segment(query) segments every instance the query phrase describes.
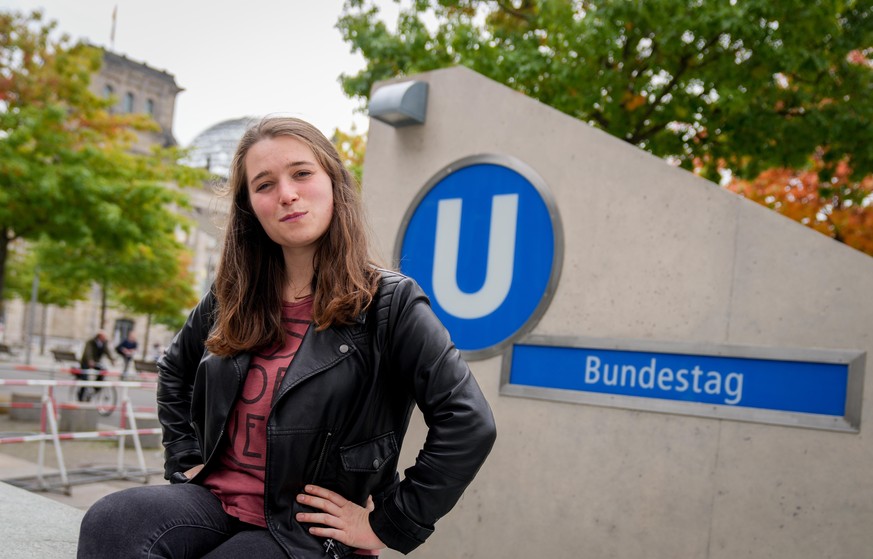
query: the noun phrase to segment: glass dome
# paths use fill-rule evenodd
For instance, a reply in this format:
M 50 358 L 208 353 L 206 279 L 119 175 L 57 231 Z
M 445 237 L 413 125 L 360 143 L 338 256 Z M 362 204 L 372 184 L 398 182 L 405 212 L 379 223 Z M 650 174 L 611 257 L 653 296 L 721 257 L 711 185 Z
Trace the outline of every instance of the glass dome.
M 257 121 L 258 117 L 242 117 L 221 122 L 209 127 L 194 138 L 189 146 L 189 156 L 183 161 L 187 166 L 205 168 L 211 173 L 227 178 L 233 155 L 244 132 L 250 125 Z

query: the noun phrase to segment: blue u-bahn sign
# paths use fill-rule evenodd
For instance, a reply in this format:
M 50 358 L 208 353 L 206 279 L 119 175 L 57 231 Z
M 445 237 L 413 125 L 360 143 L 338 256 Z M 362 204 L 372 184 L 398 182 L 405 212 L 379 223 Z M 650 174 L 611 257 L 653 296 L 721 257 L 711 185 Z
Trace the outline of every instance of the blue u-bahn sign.
M 534 171 L 518 160 L 505 156 L 484 155 L 463 159 L 442 170 L 422 190 L 408 211 L 399 235 L 397 259 L 402 272 L 416 279 L 430 298 L 434 310 L 467 358 L 482 358 L 497 354 L 513 340 L 530 330 L 545 310 L 557 283 L 562 261 L 563 242 L 559 215 L 546 185 Z

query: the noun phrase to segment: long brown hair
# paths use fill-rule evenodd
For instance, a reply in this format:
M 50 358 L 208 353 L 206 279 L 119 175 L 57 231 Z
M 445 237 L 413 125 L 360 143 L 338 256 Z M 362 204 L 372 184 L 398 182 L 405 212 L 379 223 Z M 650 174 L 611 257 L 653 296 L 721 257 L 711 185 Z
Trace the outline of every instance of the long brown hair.
M 371 263 L 358 186 L 343 165 L 335 147 L 317 128 L 302 120 L 289 117 L 271 117 L 262 120 L 248 129 L 240 141 L 233 159 L 226 188 L 232 198 L 221 261 L 218 267 L 214 287 L 217 303 L 214 328 L 206 342 L 207 348 L 214 354 L 225 356 L 283 343 L 286 335 L 281 322 L 282 295 L 286 279 L 285 263 L 281 247 L 269 238 L 254 214 L 249 197 L 245 159 L 250 148 L 259 141 L 280 136 L 290 136 L 302 142 L 311 149 L 318 163 L 331 178 L 334 203 L 333 213 L 328 230 L 319 241 L 315 256 L 313 319 L 319 331 L 336 324 L 348 324 L 368 307 L 376 291 L 378 275 Z

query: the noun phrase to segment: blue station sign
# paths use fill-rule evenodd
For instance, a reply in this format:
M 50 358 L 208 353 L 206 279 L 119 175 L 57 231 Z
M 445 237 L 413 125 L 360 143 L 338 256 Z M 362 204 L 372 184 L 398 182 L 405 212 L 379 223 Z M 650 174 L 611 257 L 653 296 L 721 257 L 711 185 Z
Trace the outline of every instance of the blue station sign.
M 416 279 L 430 298 L 434 310 L 467 358 L 481 358 L 497 354 L 513 340 L 530 330 L 545 310 L 559 275 L 562 257 L 562 237 L 558 215 L 544 182 L 524 163 L 505 156 L 478 156 L 457 162 L 442 171 L 426 185 L 408 211 L 400 232 L 397 258 L 402 272 Z
M 856 352 L 813 350 L 794 350 L 795 356 L 786 356 L 792 352 L 761 348 L 720 347 L 708 352 L 693 352 L 693 346 L 666 345 L 660 351 L 654 343 L 621 342 L 626 347 L 608 347 L 593 340 L 588 343 L 570 346 L 547 343 L 514 344 L 504 359 L 504 393 L 622 407 L 845 430 L 857 429 L 860 401 L 858 388 L 863 370 L 863 354 Z

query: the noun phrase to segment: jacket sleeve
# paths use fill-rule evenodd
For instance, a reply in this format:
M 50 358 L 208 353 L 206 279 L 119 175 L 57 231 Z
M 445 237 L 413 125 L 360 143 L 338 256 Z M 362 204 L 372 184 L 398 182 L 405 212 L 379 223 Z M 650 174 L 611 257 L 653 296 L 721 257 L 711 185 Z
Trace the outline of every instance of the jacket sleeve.
M 433 312 L 424 293 L 413 280 L 404 277 L 397 285 L 391 298 L 386 347 L 392 370 L 403 378 L 423 415 L 428 428 L 426 440 L 413 466 L 407 469 L 403 480 L 377 504 L 370 516 L 371 527 L 385 545 L 407 554 L 422 543 L 432 532 L 436 521 L 452 509 L 476 474 L 492 448 L 496 437 L 496 428 L 492 412 L 468 366 L 451 340 L 447 331 Z
M 86 369 L 91 367 L 97 360 L 95 353 L 95 345 L 93 340 L 88 340 L 85 346 L 81 357 L 80 362 L 81 367 Z
M 165 450 L 165 478 L 170 480 L 175 472 L 183 472 L 196 465 L 203 463 L 200 446 L 190 422 L 190 413 L 192 392 L 196 370 L 204 353 L 204 344 L 212 325 L 212 314 L 215 302 L 213 295 L 210 290 L 190 314 L 184 326 L 177 334 L 165 353 L 157 363 L 159 374 L 158 378 L 157 397 L 158 416 L 163 432 L 163 443 Z

